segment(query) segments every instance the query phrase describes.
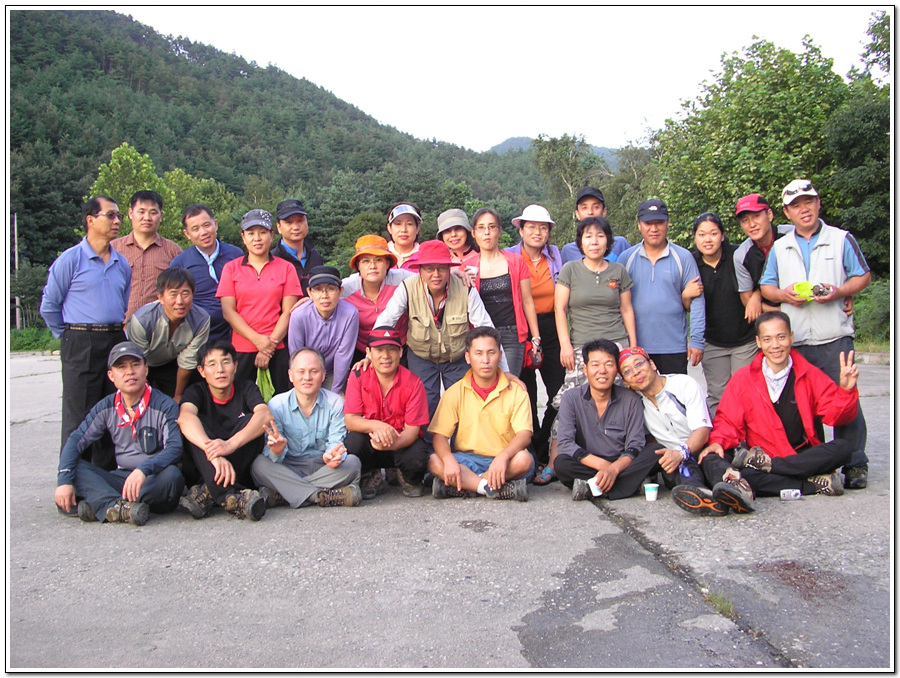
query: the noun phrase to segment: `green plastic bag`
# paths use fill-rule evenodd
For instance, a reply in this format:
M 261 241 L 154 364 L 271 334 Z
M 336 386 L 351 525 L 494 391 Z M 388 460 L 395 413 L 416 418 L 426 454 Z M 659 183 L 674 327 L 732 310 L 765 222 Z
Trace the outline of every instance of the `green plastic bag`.
M 268 368 L 258 368 L 257 381 L 257 385 L 261 393 L 263 400 L 267 402 L 274 396 L 275 392 L 270 373 Z

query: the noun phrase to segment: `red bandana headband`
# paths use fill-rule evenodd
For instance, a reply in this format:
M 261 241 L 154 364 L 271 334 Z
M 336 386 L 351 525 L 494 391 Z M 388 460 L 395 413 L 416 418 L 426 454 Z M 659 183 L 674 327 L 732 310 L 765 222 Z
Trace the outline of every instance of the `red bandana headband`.
M 642 347 L 628 347 L 621 350 L 619 354 L 619 368 L 623 364 L 626 359 L 638 355 L 645 357 L 649 362 L 650 358 L 647 352 Z

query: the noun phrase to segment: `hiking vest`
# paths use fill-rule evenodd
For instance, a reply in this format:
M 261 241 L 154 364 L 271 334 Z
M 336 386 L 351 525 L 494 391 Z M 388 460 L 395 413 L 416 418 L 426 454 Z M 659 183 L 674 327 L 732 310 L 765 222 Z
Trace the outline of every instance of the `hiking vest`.
M 846 231 L 822 223 L 817 242 L 810 253 L 810 268 L 808 276 L 794 230 L 775 242 L 769 256 L 776 256 L 779 284 L 782 289 L 792 284 L 807 280 L 814 284 L 824 283 L 839 286 L 848 280 L 843 263 L 844 243 Z M 798 307 L 785 303 L 781 305 L 781 310 L 789 316 L 795 338 L 794 345 L 820 345 L 834 341 L 844 336 L 854 336 L 854 320 L 843 312 L 843 298 L 825 304 L 819 304 L 813 301 Z
M 441 329 L 437 329 L 432 311 L 427 298 L 428 293 L 420 276 L 416 275 L 403 281 L 407 291 L 409 324 L 407 339 L 407 347 L 422 359 L 437 363 L 454 362 L 462 358 L 465 351 L 465 337 L 469 329 L 468 306 L 468 290 L 456 275 L 450 275 L 448 286 L 448 296 L 444 308 Z

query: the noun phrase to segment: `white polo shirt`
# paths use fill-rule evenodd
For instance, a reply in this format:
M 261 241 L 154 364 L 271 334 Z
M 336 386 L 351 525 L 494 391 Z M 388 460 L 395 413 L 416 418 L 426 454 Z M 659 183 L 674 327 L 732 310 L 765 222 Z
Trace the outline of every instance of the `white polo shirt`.
M 663 390 L 655 396 L 656 404 L 642 394 L 645 424 L 648 431 L 657 441 L 668 449 L 677 449 L 681 444 L 685 444 L 693 431 L 701 427 L 712 427 L 706 402 L 699 385 L 691 376 L 680 374 L 663 375 L 666 380 Z

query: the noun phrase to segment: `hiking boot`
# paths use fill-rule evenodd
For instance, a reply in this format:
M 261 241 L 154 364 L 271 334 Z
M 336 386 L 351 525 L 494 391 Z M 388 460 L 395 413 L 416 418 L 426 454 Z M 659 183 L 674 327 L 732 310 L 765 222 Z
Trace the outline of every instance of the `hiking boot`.
M 76 511 L 79 519 L 85 522 L 93 522 L 97 520 L 93 510 L 89 503 L 85 499 L 78 502 Z
M 840 496 L 844 494 L 844 484 L 842 475 L 837 472 L 833 472 L 835 473 L 818 475 L 806 479 L 817 488 L 815 494 L 819 494 L 829 496 Z
M 844 467 L 844 483 L 843 487 L 846 489 L 863 489 L 867 487 L 867 482 L 868 466 L 866 464 L 856 467 Z
M 504 483 L 493 498 L 500 500 L 514 500 L 526 502 L 528 498 L 527 493 L 527 483 L 525 478 L 520 478 L 516 480 Z
M 385 480 L 387 484 L 392 486 L 396 486 L 400 485 L 399 473 L 397 468 L 386 468 L 385 471 Z
M 149 505 L 143 502 L 132 502 L 119 499 L 114 506 L 107 509 L 106 514 L 106 520 L 109 522 L 115 522 L 130 523 L 137 526 L 142 526 L 149 520 Z
M 264 486 L 259 489 L 259 493 L 265 502 L 267 508 L 272 508 L 280 506 L 289 506 L 289 502 L 275 489 Z
M 457 490 L 456 487 L 452 487 L 445 484 L 439 477 L 435 476 L 432 485 L 432 491 L 433 495 L 436 499 L 455 498 L 467 498 L 467 494 L 465 490 Z
M 590 499 L 592 497 L 592 493 L 588 484 L 588 480 L 576 478 L 573 483 L 572 494 L 572 500 L 577 501 Z
M 310 500 L 316 503 L 321 507 L 338 506 L 345 506 L 350 507 L 357 506 L 362 502 L 362 497 L 359 485 L 352 484 L 344 487 L 329 489 L 319 489 L 316 494 L 311 496 Z
M 244 489 L 238 494 L 227 494 L 225 506 L 226 510 L 242 520 L 249 517 L 251 521 L 258 521 L 266 514 L 266 501 L 257 490 Z
M 381 469 L 375 469 L 362 475 L 359 484 L 361 492 L 362 500 L 373 500 L 377 495 L 386 491 L 386 484 Z
M 768 473 L 772 471 L 772 457 L 757 445 L 749 449 L 742 447 L 737 450 L 731 465 L 733 468 L 740 469 L 745 467 Z
M 397 478 L 402 488 L 403 495 L 407 497 L 422 497 L 425 493 L 425 487 L 421 482 L 417 483 L 409 483 L 399 468 L 396 468 L 396 474 Z
M 678 485 L 671 492 L 672 499 L 679 507 L 688 512 L 703 516 L 723 516 L 728 513 L 729 507 L 716 500 L 712 491 L 705 487 L 699 487 L 687 485 Z
M 187 510 L 194 519 L 200 519 L 206 517 L 209 513 L 210 509 L 215 505 L 215 501 L 204 482 L 200 484 L 192 487 L 179 499 L 179 506 Z
M 753 491 L 747 480 L 742 478 L 736 471 L 735 475 L 725 474 L 723 481 L 715 484 L 712 491 L 714 500 L 736 513 L 748 513 L 754 511 L 753 503 L 754 497 Z

